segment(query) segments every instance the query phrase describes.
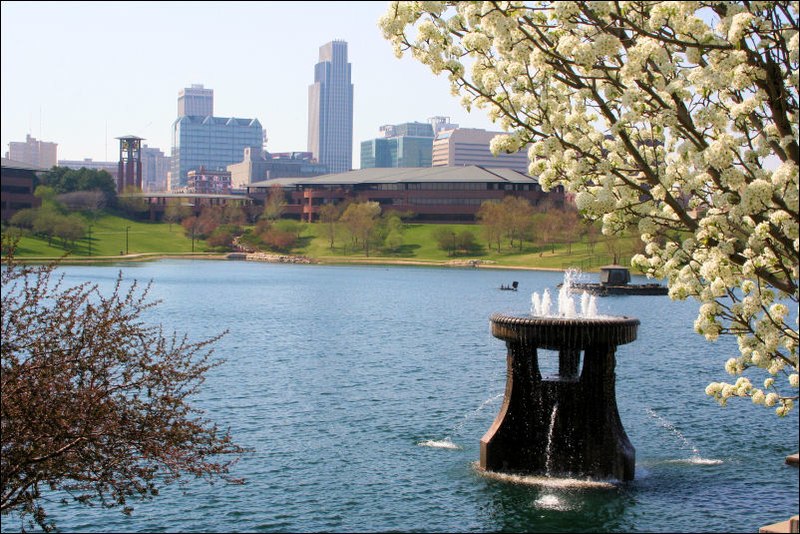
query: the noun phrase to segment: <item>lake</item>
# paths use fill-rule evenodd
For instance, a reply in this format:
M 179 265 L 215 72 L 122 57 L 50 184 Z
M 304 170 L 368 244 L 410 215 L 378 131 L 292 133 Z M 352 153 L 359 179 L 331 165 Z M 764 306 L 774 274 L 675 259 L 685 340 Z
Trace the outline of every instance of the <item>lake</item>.
M 61 267 L 69 285 L 91 279 L 110 291 L 120 269 L 127 280 L 153 281 L 151 296 L 163 301 L 147 317 L 197 341 L 228 329 L 214 351 L 227 362 L 211 371 L 195 403 L 222 426 L 230 426 L 237 442 L 255 450 L 243 456 L 232 474 L 246 478 L 245 485 L 190 483 L 185 493 L 171 486 L 152 501 L 136 504 L 132 516 L 74 505 L 50 507 L 50 515 L 65 532 L 192 532 L 409 532 L 750 532 L 798 513 L 798 468 L 785 465 L 784 457 L 798 451 L 798 409 L 782 419 L 742 398 L 723 409 L 703 393 L 709 381 L 730 380 L 723 363 L 738 352 L 734 338 L 710 343 L 693 331 L 697 302 L 672 302 L 667 296 L 623 296 L 598 298 L 598 313 L 637 317 L 641 322 L 636 341 L 617 348 L 617 402 L 622 423 L 636 451 L 636 479 L 630 483 L 595 486 L 527 483 L 488 477 L 476 470 L 480 440 L 500 410 L 506 378 L 506 345 L 491 335 L 489 317 L 493 312 L 529 312 L 532 292 L 555 291 L 563 273 L 462 268 L 290 265 L 231 261 L 163 260 L 149 263 Z M 9 532 L 20 525 L 4 516 L 1 530 Z M 518 280 L 519 292 L 498 290 Z

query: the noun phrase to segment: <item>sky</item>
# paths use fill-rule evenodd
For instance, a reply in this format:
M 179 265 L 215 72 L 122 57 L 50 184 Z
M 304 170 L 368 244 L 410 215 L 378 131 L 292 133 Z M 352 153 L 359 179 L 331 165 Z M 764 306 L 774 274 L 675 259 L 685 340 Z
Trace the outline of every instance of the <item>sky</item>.
M 11 141 L 24 143 L 27 133 L 38 140 L 58 143 L 58 160 L 116 161 L 120 136 L 135 135 L 144 138 L 143 144 L 171 154 L 171 126 L 176 117 L 178 91 L 197 83 L 214 90 L 214 116 L 259 119 L 268 137 L 266 148 L 269 152 L 307 151 L 308 87 L 314 83 L 314 66 L 319 60 L 319 47 L 333 40 L 346 40 L 354 88 L 353 167 L 360 168 L 360 142 L 380 137 L 381 125 L 427 120 L 431 116 L 444 116 L 462 127 L 498 130 L 481 110 L 467 113 L 450 91 L 447 76 L 435 76 L 426 66 L 407 56 L 399 60 L 376 24 L 389 5 L 389 1 L 327 2 L 33 2 L 4 0 L 0 6 L 2 53 L 1 97 L 2 149 L 4 157 Z

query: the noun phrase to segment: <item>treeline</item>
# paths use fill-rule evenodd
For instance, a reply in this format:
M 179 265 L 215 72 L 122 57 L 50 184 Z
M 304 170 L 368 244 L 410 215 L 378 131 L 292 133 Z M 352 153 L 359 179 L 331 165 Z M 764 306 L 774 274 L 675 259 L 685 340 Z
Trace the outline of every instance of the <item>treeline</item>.
M 215 250 L 236 250 L 252 252 L 262 250 L 287 253 L 303 244 L 305 223 L 295 220 L 282 218 L 286 206 L 285 193 L 278 185 L 269 192 L 262 210 L 254 212 L 252 207 L 207 206 L 197 215 L 192 214 L 190 208 L 180 205 L 177 200 L 167 204 L 164 215 L 164 222 L 180 224 L 189 238 L 205 240 L 208 246 Z M 325 204 L 320 207 L 319 214 L 320 235 L 327 240 L 331 249 L 338 245 L 346 253 L 362 252 L 368 256 L 377 250 L 386 254 L 397 254 L 403 250 L 405 220 L 413 214 L 393 211 L 383 213 L 378 202 L 353 200 L 339 204 Z
M 601 235 L 598 226 L 585 219 L 581 218 L 576 208 L 569 204 L 555 204 L 549 201 L 544 201 L 534 206 L 525 198 L 507 196 L 501 201 L 489 201 L 483 202 L 477 214 L 477 218 L 483 229 L 488 246 L 499 253 L 506 249 L 516 249 L 522 252 L 525 243 L 544 248 L 550 247 L 555 253 L 555 244 L 567 244 L 569 254 L 573 243 L 586 239 L 592 249 Z
M 3 231 L 9 235 L 22 235 L 28 232 L 43 238 L 51 244 L 58 238 L 64 248 L 72 248 L 76 241 L 83 238 L 88 230 L 87 218 L 94 218 L 105 209 L 116 209 L 118 206 L 115 181 L 107 171 L 82 168 L 78 170 L 56 166 L 37 177 L 35 184 L 35 196 L 41 200 L 41 207 L 24 209 L 14 214 L 9 221 L 11 227 Z
M 439 249 L 451 256 L 486 254 L 486 249 L 499 253 L 516 251 L 523 252 L 526 244 L 543 251 L 550 247 L 554 253 L 557 244 L 567 245 L 570 254 L 573 242 L 587 241 L 591 252 L 601 237 L 597 226 L 586 222 L 571 205 L 557 205 L 546 202 L 534 206 L 526 199 L 509 196 L 500 201 L 485 201 L 477 213 L 477 225 L 441 225 L 433 230 L 432 237 Z M 55 167 L 41 178 L 35 194 L 43 200 L 40 208 L 21 210 L 11 218 L 12 232 L 29 232 L 52 242 L 59 239 L 64 248 L 70 248 L 86 235 L 89 226 L 105 210 L 115 211 L 124 216 L 136 216 L 148 208 L 142 199 L 125 195 L 117 196 L 113 178 L 107 172 L 84 169 L 77 170 Z M 171 226 L 178 223 L 194 246 L 195 241 L 202 240 L 210 250 L 270 251 L 288 253 L 303 245 L 305 224 L 300 221 L 282 218 L 286 207 L 285 191 L 274 185 L 262 206 L 207 206 L 198 213 L 190 206 L 177 199 L 168 202 L 162 219 Z M 323 204 L 319 209 L 317 234 L 326 240 L 331 251 L 337 246 L 345 255 L 351 253 L 398 255 L 404 253 L 406 221 L 414 214 L 382 209 L 378 202 L 355 199 L 339 204 Z M 479 232 L 483 234 L 484 241 L 479 240 Z

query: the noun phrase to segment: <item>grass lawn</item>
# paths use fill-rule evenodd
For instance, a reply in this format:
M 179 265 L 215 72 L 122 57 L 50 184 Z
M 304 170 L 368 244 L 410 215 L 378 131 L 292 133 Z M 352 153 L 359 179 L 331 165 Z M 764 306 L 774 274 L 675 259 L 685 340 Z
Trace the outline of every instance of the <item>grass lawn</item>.
M 101 215 L 94 223 L 86 222 L 92 225 L 85 238 L 65 246 L 60 239 L 54 238 L 49 244 L 47 239 L 30 236 L 22 236 L 15 255 L 21 258 L 59 258 L 65 255 L 72 257 L 90 257 L 118 256 L 126 254 L 179 254 L 192 252 L 192 240 L 184 235 L 183 227 L 176 224 L 141 222 L 127 219 L 112 215 Z M 194 247 L 196 252 L 205 252 L 205 242 L 197 240 Z
M 349 238 L 343 235 L 336 238 L 332 249 L 321 224 L 307 224 L 303 233 L 303 246 L 296 248 L 295 253 L 328 262 L 390 261 L 417 261 L 444 264 L 454 261 L 475 259 L 501 267 L 520 268 L 537 268 L 563 270 L 574 266 L 586 271 L 594 270 L 613 262 L 613 256 L 605 243 L 599 242 L 592 247 L 586 242 L 573 243 L 571 247 L 565 244 L 557 244 L 553 246 L 536 246 L 525 242 L 521 250 L 504 247 L 499 253 L 487 246 L 481 226 L 457 224 L 446 225 L 406 223 L 403 235 L 403 245 L 398 252 L 385 252 L 378 249 L 371 249 L 369 259 L 362 249 L 353 250 L 349 245 Z M 458 232 L 467 229 L 474 233 L 479 248 L 471 254 L 452 256 L 439 248 L 432 233 L 443 225 Z M 633 249 L 635 237 L 617 242 L 622 262 L 627 262 L 634 253 Z
M 339 231 L 331 248 L 323 223 L 305 224 L 298 244 L 290 253 L 329 263 L 370 262 L 421 262 L 444 265 L 454 261 L 478 260 L 497 267 L 563 269 L 577 267 L 585 271 L 596 270 L 600 266 L 612 263 L 613 257 L 608 246 L 603 241 L 591 247 L 585 242 L 547 246 L 524 244 L 522 250 L 503 248 L 499 253 L 487 246 L 481 226 L 458 224 L 442 225 L 413 223 L 404 225 L 402 246 L 396 252 L 386 252 L 373 247 L 368 258 L 362 249 L 354 249 L 344 231 Z M 199 253 L 208 253 L 205 241 L 195 240 L 193 248 L 191 238 L 187 237 L 179 224 L 140 222 L 106 214 L 99 217 L 91 224 L 91 229 L 85 238 L 64 246 L 58 238 L 49 243 L 46 239 L 30 236 L 22 237 L 16 253 L 17 257 L 30 259 L 67 257 L 76 259 L 133 257 Z M 433 236 L 435 229 L 445 225 L 457 232 L 468 229 L 476 236 L 477 249 L 469 255 L 450 256 L 439 248 Z M 632 256 L 634 239 L 619 240 L 617 247 L 624 263 Z

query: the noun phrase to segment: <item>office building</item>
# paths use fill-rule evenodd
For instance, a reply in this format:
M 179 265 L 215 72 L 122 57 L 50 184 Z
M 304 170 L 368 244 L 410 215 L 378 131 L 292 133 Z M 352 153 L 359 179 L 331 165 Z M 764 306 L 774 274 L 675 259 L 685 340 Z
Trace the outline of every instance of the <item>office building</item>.
M 361 169 L 370 168 L 405 167 L 430 167 L 432 163 L 432 149 L 434 137 L 434 130 L 432 124 L 428 123 L 413 122 L 394 125 L 387 125 L 380 127 L 385 137 L 361 142 Z
M 202 168 L 211 171 L 225 171 L 228 165 L 241 161 L 243 151 L 246 147 L 263 146 L 263 129 L 259 121 L 255 119 L 213 116 L 213 94 L 211 89 L 203 89 L 202 85 L 195 85 L 179 92 L 179 116 L 173 124 L 172 159 L 168 176 L 168 190 L 173 191 L 180 191 L 187 187 L 188 171 Z M 181 112 L 212 112 L 206 115 L 180 115 Z
M 0 177 L 0 219 L 7 221 L 17 212 L 24 209 L 36 208 L 41 206 L 41 198 L 35 196 L 34 192 L 38 181 L 37 175 L 47 170 L 22 162 L 2 158 Z
M 259 146 L 244 148 L 244 160 L 226 167 L 231 174 L 231 184 L 234 191 L 243 189 L 251 183 L 277 178 L 290 177 L 312 177 L 328 173 L 327 166 L 314 162 L 312 153 L 304 152 L 268 153 Z
M 565 200 L 563 186 L 558 186 L 545 193 L 539 185 L 538 179 L 510 169 L 475 166 L 459 167 L 397 168 L 373 168 L 307 178 L 280 178 L 247 185 L 247 196 L 257 203 L 263 203 L 276 184 L 283 188 L 287 202 L 283 215 L 306 221 L 318 221 L 320 208 L 326 204 L 342 204 L 348 201 L 374 201 L 379 203 L 383 212 L 394 211 L 413 214 L 411 220 L 423 222 L 451 222 L 474 223 L 481 204 L 486 201 L 500 201 L 508 195 L 527 199 L 533 206 L 546 199 L 557 205 L 563 205 Z
M 49 169 L 57 165 L 57 143 L 41 141 L 34 138 L 27 134 L 25 142 L 9 142 L 9 149 L 6 154 L 6 158 L 20 163 L 24 163 L 38 168 Z
M 158 192 L 167 190 L 167 178 L 170 167 L 171 158 L 165 155 L 161 149 L 153 147 L 151 148 L 144 144 L 141 149 L 142 181 L 142 190 L 145 192 Z
M 226 195 L 231 193 L 231 173 L 226 170 L 209 171 L 202 166 L 196 170 L 189 170 L 187 178 L 187 186 L 183 192 L 187 193 L 196 194 Z
M 320 47 L 319 60 L 315 67 L 315 82 L 309 88 L 308 151 L 313 153 L 318 163 L 326 165 L 331 173 L 347 172 L 352 169 L 353 117 L 353 86 L 351 82 L 351 65 L 347 61 L 347 43 L 343 41 L 332 41 Z
M 432 166 L 461 166 L 477 165 L 489 167 L 501 167 L 513 169 L 522 173 L 528 173 L 528 161 L 527 150 L 523 149 L 513 154 L 501 154 L 495 157 L 490 150 L 490 141 L 497 135 L 504 132 L 492 132 L 481 129 L 458 128 L 447 130 L 440 130 L 433 142 Z
M 203 84 L 192 84 L 191 87 L 180 90 L 178 96 L 178 117 L 189 116 L 209 116 L 213 115 L 213 89 L 208 89 L 204 88 Z

